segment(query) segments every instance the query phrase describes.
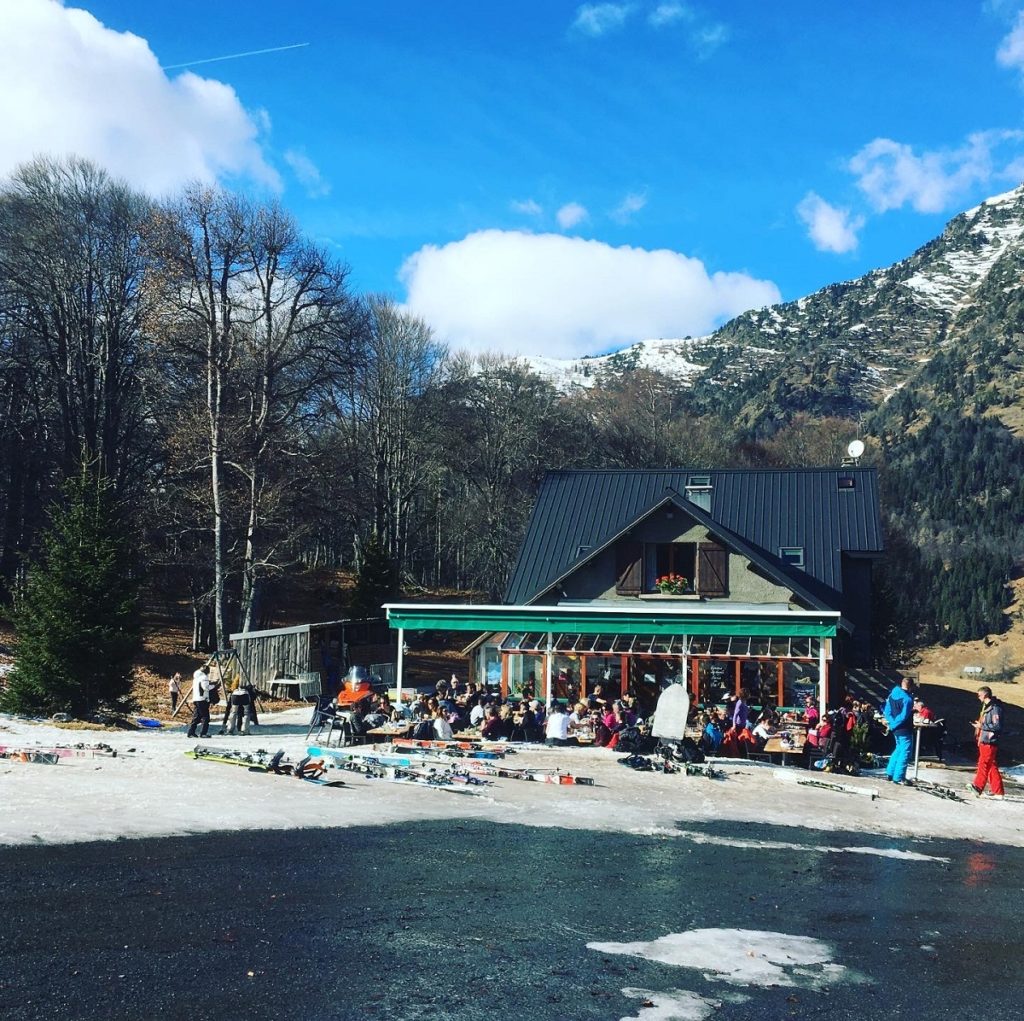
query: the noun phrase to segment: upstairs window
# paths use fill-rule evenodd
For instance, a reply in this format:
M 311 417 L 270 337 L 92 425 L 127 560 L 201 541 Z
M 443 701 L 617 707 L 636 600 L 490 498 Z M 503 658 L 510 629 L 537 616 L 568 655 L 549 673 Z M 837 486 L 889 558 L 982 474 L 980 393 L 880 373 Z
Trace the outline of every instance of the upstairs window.
M 779 552 L 780 558 L 789 565 L 803 569 L 805 567 L 804 552 L 804 548 L 800 547 L 782 547 Z
M 661 543 L 653 546 L 653 578 L 648 578 L 647 591 L 656 591 L 656 579 L 671 575 L 678 575 L 688 579 L 688 589 L 693 590 L 696 571 L 696 545 L 692 543 Z
M 616 593 L 620 595 L 638 595 L 658 592 L 657 579 L 672 575 L 681 576 L 688 582 L 685 592 L 711 598 L 725 598 L 729 592 L 729 551 L 717 542 L 647 543 L 625 540 L 619 542 L 616 548 Z
M 686 498 L 705 511 L 711 511 L 712 483 L 710 474 L 689 475 L 685 489 Z

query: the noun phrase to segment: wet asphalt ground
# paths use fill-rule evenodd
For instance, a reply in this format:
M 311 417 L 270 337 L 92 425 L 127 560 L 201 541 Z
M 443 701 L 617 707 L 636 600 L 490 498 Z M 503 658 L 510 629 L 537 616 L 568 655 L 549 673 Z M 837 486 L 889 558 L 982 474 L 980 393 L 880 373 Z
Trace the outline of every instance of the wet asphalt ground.
M 646 1010 L 622 989 L 689 990 L 714 999 L 739 990 L 748 1000 L 722 1003 L 714 1019 L 942 1019 L 963 1016 L 999 1021 L 1024 1015 L 1022 944 L 1024 851 L 979 844 L 908 840 L 723 824 L 703 830 L 717 837 L 782 841 L 803 845 L 800 849 L 750 849 L 665 838 L 457 822 L 353 829 L 235 834 L 0 849 L 0 1019 L 395 1019 L 535 1020 L 641 1018 Z M 815 937 L 832 945 L 836 962 L 865 976 L 864 983 L 823 989 L 725 987 L 690 969 L 587 949 L 587 942 L 649 940 L 697 928 L 741 928 Z M 900 849 L 949 858 L 948 863 L 812 850 L 822 844 Z

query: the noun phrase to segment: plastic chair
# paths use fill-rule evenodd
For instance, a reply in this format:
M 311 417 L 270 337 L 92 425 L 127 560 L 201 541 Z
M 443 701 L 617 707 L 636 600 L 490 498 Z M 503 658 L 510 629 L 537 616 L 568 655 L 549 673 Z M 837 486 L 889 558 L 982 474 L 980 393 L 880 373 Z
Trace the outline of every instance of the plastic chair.
M 328 735 L 325 743 L 328 747 L 335 729 L 343 734 L 346 723 L 338 714 L 336 707 L 331 696 L 319 695 L 315 704 L 306 737 L 307 743 L 315 729 L 317 742 L 320 743 L 321 735 L 324 728 L 328 728 Z

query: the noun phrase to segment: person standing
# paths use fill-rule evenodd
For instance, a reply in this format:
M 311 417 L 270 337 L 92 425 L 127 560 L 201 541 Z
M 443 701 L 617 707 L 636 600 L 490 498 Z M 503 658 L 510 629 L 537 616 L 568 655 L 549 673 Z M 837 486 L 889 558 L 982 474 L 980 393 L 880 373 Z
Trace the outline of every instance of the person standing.
M 172 677 L 169 682 L 168 688 L 170 701 L 172 715 L 175 711 L 179 700 L 181 690 L 180 686 L 182 678 L 180 673 L 176 672 Z
M 979 798 L 984 794 L 986 783 L 990 788 L 990 793 L 986 796 L 1001 800 L 1004 796 L 1003 781 L 997 765 L 997 751 L 999 736 L 1002 731 L 1002 703 L 994 696 L 989 686 L 982 686 L 977 691 L 977 695 L 983 706 L 978 719 L 973 725 L 979 750 L 977 772 L 970 787 Z
M 731 721 L 734 728 L 738 733 L 747 727 L 749 715 L 748 703 L 750 696 L 747 688 L 742 688 L 738 697 L 733 705 L 732 716 Z
M 199 738 L 207 738 L 210 721 L 210 682 L 209 677 L 203 668 L 198 668 L 193 675 L 193 687 L 192 691 L 193 715 L 187 734 L 188 738 L 195 738 L 199 728 Z
M 251 720 L 251 713 L 253 701 L 253 694 L 251 686 L 247 684 L 244 677 L 239 677 L 237 686 L 226 701 L 225 723 L 230 734 L 248 734 Z M 223 725 L 221 733 L 225 733 Z
M 910 677 L 904 677 L 898 685 L 894 686 L 882 708 L 883 715 L 895 742 L 894 750 L 890 756 L 886 771 L 888 780 L 900 786 L 906 782 L 906 772 L 911 755 L 913 740 L 913 699 L 911 693 L 914 686 Z

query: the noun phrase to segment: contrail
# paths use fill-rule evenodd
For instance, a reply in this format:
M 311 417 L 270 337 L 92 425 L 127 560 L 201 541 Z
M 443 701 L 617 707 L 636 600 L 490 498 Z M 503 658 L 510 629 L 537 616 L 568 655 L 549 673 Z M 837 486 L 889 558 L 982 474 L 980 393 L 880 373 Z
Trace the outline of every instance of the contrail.
M 311 44 L 305 43 L 293 44 L 271 48 L 257 50 L 216 57 L 197 60 L 170 65 L 165 65 L 161 69 L 165 71 L 169 70 L 234 59 L 279 52 L 308 46 Z

